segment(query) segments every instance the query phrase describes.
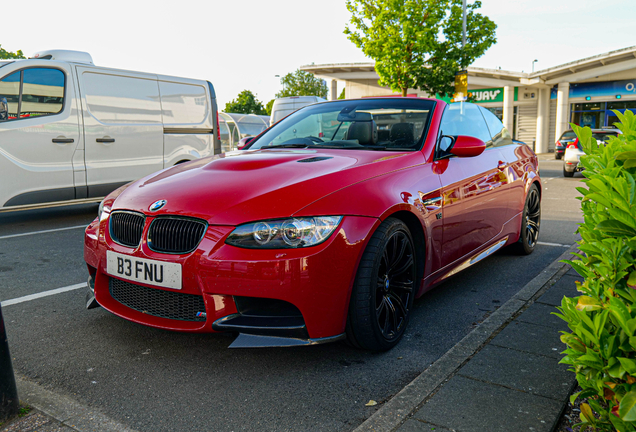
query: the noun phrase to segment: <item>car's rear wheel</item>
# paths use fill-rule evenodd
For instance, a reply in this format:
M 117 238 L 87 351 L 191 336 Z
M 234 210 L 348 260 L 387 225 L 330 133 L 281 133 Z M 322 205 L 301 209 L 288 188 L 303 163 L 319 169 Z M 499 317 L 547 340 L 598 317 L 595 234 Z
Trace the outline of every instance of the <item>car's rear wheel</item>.
M 574 175 L 574 171 L 567 171 L 564 166 L 563 171 L 564 178 L 565 177 L 573 177 Z
M 538 241 L 540 227 L 541 209 L 541 202 L 539 192 L 537 187 L 534 183 L 530 188 L 527 195 L 522 218 L 520 237 L 518 242 L 515 246 L 518 253 L 526 255 L 532 253 Z
M 349 342 L 354 346 L 375 351 L 385 351 L 395 346 L 403 336 L 408 323 L 415 293 L 416 281 L 416 255 L 412 237 L 408 228 L 402 221 L 394 218 L 388 218 L 376 229 L 365 250 L 359 266 L 351 297 L 346 331 Z
M 555 159 L 560 160 L 562 157 L 562 155 L 558 153 L 555 153 Z

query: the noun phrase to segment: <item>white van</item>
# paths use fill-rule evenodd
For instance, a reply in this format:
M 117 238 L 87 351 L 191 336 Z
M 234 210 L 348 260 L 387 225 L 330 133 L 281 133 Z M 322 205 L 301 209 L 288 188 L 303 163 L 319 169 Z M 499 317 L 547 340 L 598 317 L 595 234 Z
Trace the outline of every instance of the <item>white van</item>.
M 95 66 L 89 53 L 74 51 L 54 50 L 39 53 L 27 60 L 0 61 L 0 211 L 77 201 L 95 201 L 121 185 L 172 165 L 221 152 L 215 91 L 211 83 L 206 81 L 113 69 Z
M 270 119 L 270 126 L 277 122 L 288 115 L 305 106 L 318 102 L 326 101 L 326 99 L 316 96 L 291 96 L 293 97 L 276 98 L 273 104 Z

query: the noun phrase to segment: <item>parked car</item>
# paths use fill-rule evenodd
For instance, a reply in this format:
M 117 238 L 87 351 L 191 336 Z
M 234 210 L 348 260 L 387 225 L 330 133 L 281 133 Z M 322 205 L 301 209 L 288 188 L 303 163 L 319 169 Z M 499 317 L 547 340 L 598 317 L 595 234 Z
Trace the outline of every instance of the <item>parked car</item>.
M 52 50 L 38 53 L 35 58 L 0 63 L 0 211 L 31 207 L 47 203 L 64 203 L 93 200 L 98 201 L 119 186 L 169 166 L 221 152 L 214 87 L 211 82 L 95 66 L 90 54 L 76 51 Z
M 555 159 L 560 159 L 563 157 L 566 148 L 568 144 L 574 142 L 576 139 L 576 133 L 572 130 L 568 130 L 563 133 L 559 139 L 555 144 Z
M 301 108 L 305 106 L 319 102 L 325 101 L 325 99 L 317 96 L 290 96 L 292 97 L 277 98 L 272 106 L 272 110 L 270 118 L 270 125 L 272 125 L 283 118 Z
M 564 156 L 563 173 L 564 177 L 573 177 L 575 172 L 583 170 L 583 167 L 579 165 L 580 159 L 584 152 L 578 138 L 575 138 L 575 140 L 569 143 L 566 149 Z M 616 136 L 621 133 L 619 129 L 611 128 L 607 128 L 603 129 L 592 129 L 592 137 L 601 143 L 607 143 L 611 136 Z
M 110 194 L 100 205 L 98 217 L 86 228 L 84 256 L 89 269 L 88 309 L 99 305 L 122 318 L 152 327 L 189 332 L 239 332 L 231 347 L 311 345 L 347 338 L 354 346 L 379 351 L 395 347 L 407 328 L 414 300 L 432 287 L 508 245 L 525 255 L 533 252 L 539 236 L 541 187 L 536 156 L 527 145 L 513 141 L 499 119 L 486 109 L 469 103 L 447 104 L 441 100 L 409 98 L 370 98 L 325 102 L 302 108 L 252 140 L 246 149 L 186 163 L 149 175 Z

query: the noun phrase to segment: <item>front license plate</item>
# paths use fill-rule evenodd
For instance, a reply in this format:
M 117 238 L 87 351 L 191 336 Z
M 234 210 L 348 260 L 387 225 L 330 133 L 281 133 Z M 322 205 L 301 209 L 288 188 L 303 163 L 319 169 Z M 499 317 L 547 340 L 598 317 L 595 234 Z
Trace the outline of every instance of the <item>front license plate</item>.
M 181 264 L 140 258 L 118 253 L 111 251 L 107 251 L 107 273 L 120 278 L 157 286 L 175 289 L 181 289 L 182 285 Z

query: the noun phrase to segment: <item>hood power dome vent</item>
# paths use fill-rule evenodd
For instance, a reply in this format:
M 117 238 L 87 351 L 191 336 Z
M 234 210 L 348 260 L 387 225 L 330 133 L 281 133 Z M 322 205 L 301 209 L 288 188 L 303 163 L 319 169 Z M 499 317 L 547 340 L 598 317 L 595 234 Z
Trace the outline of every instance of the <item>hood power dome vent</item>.
M 305 163 L 316 162 L 329 159 L 331 159 L 334 157 L 313 157 L 311 158 L 299 160 L 296 162 Z

